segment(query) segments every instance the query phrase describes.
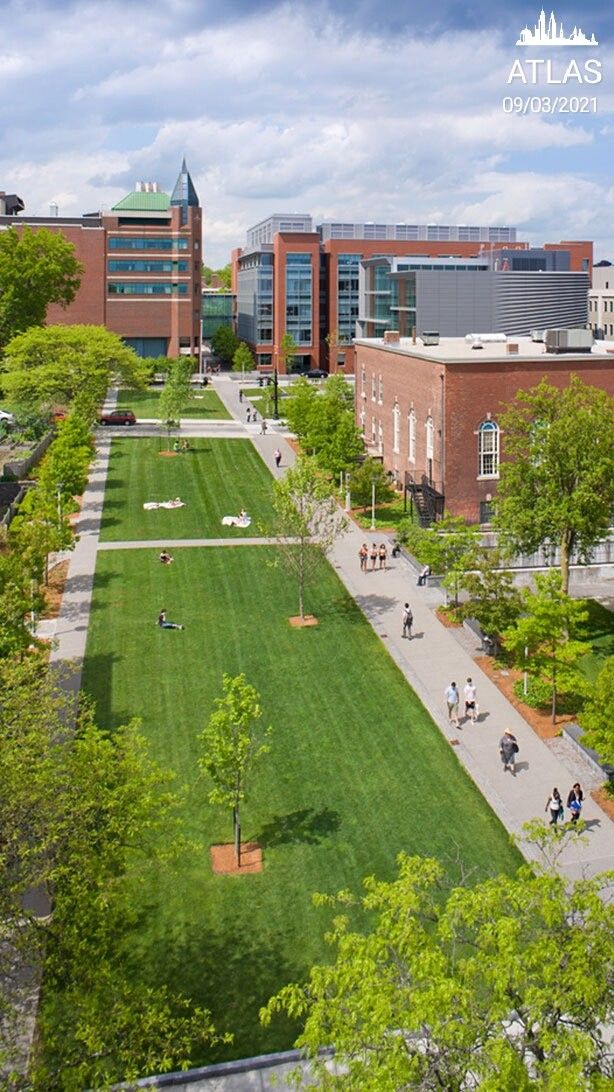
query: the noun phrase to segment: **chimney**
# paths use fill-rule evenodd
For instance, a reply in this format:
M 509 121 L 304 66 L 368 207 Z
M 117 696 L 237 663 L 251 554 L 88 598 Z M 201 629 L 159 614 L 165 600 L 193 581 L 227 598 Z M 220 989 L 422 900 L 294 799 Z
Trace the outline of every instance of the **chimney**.
M 519 344 L 514 342 L 508 342 L 506 347 L 508 355 L 517 355 L 519 351 Z
M 400 335 L 398 330 L 389 330 L 384 332 L 383 340 L 385 345 L 400 344 Z
M 59 208 L 57 202 L 51 202 L 49 206 L 49 217 L 57 217 L 59 213 Z

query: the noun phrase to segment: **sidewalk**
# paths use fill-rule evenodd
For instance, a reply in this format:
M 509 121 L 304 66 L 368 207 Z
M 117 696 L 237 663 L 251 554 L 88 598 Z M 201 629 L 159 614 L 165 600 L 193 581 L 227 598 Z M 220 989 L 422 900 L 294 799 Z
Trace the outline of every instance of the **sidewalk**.
M 350 519 L 348 532 L 336 542 L 329 557 L 339 576 L 447 740 L 458 740 L 454 751 L 509 833 L 518 835 L 524 822 L 538 817 L 545 820 L 544 807 L 550 791 L 557 785 L 564 800 L 573 782 L 578 779 L 544 743 L 434 614 L 434 608 L 442 602 L 439 589 L 416 586 L 415 572 L 403 558 L 389 562 L 389 570 L 364 573 L 359 568 L 358 551 L 363 540 L 370 544 L 374 535 L 359 528 Z M 582 813 L 587 824 L 586 843 L 573 844 L 561 859 L 561 867 L 572 880 L 614 868 L 614 824 L 588 795 Z M 476 686 L 481 717 L 476 725 L 461 722 L 460 730 L 452 729 L 448 722 L 444 691 L 453 679 L 461 692 L 469 675 Z M 294 451 L 273 425 L 266 436 L 252 436 L 252 442 L 276 477 L 295 461 Z M 503 771 L 497 746 L 504 729 L 512 730 L 519 743 L 515 777 Z M 230 412 L 239 413 L 238 389 L 228 377 L 218 377 L 214 387 Z M 414 616 L 413 640 L 401 638 L 401 612 L 404 601 L 410 602 Z M 281 470 L 274 468 L 273 451 L 278 445 L 283 454 Z M 387 536 L 376 533 L 378 543 Z

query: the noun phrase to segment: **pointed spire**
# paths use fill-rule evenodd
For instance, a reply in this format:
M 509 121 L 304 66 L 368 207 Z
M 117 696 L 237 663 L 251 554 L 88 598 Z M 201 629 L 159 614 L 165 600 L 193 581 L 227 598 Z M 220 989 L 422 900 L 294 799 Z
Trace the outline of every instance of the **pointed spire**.
M 181 168 L 171 196 L 171 205 L 175 206 L 192 207 L 199 207 L 199 199 L 194 186 L 184 157 L 182 161 Z

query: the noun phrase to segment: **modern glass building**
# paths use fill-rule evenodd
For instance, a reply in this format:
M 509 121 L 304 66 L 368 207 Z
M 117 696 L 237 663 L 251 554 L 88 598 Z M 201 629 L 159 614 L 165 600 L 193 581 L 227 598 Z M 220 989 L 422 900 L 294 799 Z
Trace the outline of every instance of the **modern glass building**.
M 220 290 L 205 290 L 202 294 L 202 340 L 210 340 L 217 329 L 221 327 L 233 328 L 236 300 L 234 293 Z

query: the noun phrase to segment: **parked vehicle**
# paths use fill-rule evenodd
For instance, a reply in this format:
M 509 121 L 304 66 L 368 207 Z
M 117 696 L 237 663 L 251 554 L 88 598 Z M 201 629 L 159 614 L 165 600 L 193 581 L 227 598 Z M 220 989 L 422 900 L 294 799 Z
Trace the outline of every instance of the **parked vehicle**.
M 106 413 L 100 414 L 99 423 L 104 426 L 109 425 L 120 425 L 129 426 L 137 424 L 136 417 L 132 410 L 116 409 Z
M 0 409 L 0 421 L 6 422 L 8 424 L 14 424 L 14 416 L 12 413 Z
M 329 375 L 325 370 L 321 369 L 312 369 L 306 372 L 306 377 L 309 379 L 320 379 L 325 378 Z

